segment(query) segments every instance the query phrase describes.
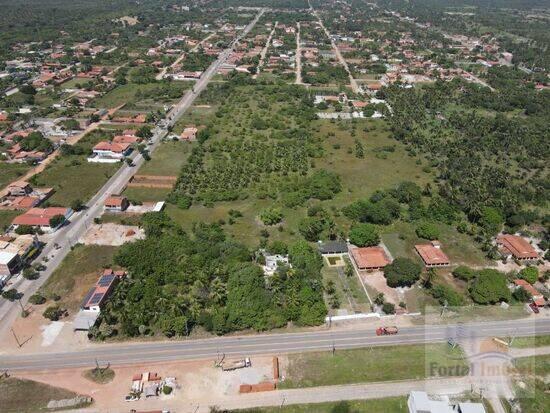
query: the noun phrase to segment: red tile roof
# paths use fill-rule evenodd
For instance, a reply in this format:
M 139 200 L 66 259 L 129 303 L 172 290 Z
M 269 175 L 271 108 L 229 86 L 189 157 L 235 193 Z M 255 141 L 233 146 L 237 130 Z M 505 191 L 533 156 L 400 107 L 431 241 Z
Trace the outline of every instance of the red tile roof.
M 69 212 L 69 208 L 57 207 L 52 207 L 48 208 L 32 208 L 23 214 L 16 217 L 12 222 L 12 224 L 17 225 L 44 226 L 49 226 L 50 219 L 57 215 L 61 215 L 66 216 Z
M 382 268 L 389 264 L 390 261 L 385 252 L 383 248 L 376 246 L 375 247 L 371 247 L 355 248 L 351 249 L 351 253 L 357 265 L 361 269 L 375 269 Z
M 106 200 L 104 204 L 105 206 L 110 207 L 122 207 L 123 203 L 125 203 L 126 199 L 125 197 L 119 196 L 111 196 L 106 199 Z
M 110 151 L 116 153 L 122 153 L 126 151 L 130 145 L 129 143 L 113 143 L 105 141 L 102 141 L 95 145 L 93 149 L 95 151 Z
M 537 290 L 529 283 L 526 280 L 522 279 L 516 279 L 515 278 L 514 283 L 517 287 L 521 287 L 525 289 L 533 298 L 541 298 L 542 294 Z
M 507 234 L 504 234 L 497 237 L 497 243 L 500 244 L 507 250 L 516 258 L 521 259 L 538 259 L 538 252 L 534 249 L 532 245 L 523 238 L 519 236 Z
M 448 265 L 450 262 L 449 258 L 446 255 L 440 248 L 436 247 L 432 244 L 419 244 L 414 246 L 416 250 L 426 265 Z

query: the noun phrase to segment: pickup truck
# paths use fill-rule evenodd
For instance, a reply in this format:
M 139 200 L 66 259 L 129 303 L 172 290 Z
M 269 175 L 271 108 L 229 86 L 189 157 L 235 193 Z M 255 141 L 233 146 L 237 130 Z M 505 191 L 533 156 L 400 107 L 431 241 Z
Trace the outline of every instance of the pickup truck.
M 223 371 L 229 371 L 242 368 L 249 367 L 251 366 L 251 362 L 250 358 L 247 357 L 247 358 L 239 360 L 232 361 L 228 361 L 224 362 L 221 366 Z
M 391 326 L 387 327 L 380 327 L 376 329 L 376 332 L 377 336 L 388 335 L 394 335 L 398 333 L 398 328 L 395 326 Z

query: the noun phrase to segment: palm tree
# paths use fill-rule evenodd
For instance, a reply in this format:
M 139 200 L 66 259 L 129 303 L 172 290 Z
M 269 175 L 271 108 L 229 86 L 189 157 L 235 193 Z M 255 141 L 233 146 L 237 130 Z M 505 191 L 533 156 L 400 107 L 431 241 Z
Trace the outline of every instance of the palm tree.
M 425 288 L 430 289 L 433 285 L 433 283 L 437 277 L 437 274 L 433 268 L 430 268 L 424 275 L 422 279 L 422 283 Z

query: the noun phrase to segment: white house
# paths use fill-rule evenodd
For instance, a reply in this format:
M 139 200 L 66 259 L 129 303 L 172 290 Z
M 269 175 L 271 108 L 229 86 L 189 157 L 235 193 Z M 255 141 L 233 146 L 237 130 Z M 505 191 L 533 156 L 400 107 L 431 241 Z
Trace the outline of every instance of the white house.
M 264 274 L 267 275 L 272 275 L 277 271 L 278 265 L 282 264 L 290 266 L 288 255 L 282 256 L 284 255 L 275 254 L 277 255 L 265 255 L 265 265 L 263 266 Z
M 93 155 L 87 159 L 88 162 L 105 163 L 115 163 L 121 161 L 125 156 L 129 155 L 132 150 L 130 143 L 115 143 L 103 141 L 92 147 Z

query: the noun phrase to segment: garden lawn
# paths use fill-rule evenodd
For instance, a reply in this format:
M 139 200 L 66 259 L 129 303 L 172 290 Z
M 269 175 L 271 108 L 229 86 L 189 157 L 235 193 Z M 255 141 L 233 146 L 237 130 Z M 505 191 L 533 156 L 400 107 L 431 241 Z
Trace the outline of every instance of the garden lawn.
M 117 247 L 92 245 L 84 245 L 78 244 L 65 258 L 42 288 L 43 293 L 47 298 L 53 294 L 61 295 L 61 304 L 71 310 L 75 311 L 88 290 L 93 286 L 101 274 L 101 271 L 112 264 L 113 257 L 117 250 Z
M 391 397 L 393 398 L 376 399 L 370 400 L 352 401 L 330 402 L 326 403 L 308 404 L 286 405 L 282 407 L 267 407 L 234 411 L 241 413 L 335 413 L 339 412 L 360 413 L 381 413 L 379 412 L 403 413 L 408 412 L 406 397 Z
M 429 363 L 436 362 L 440 365 L 467 366 L 465 362 L 459 358 L 462 354 L 460 349 L 452 350 L 445 344 L 432 344 L 428 345 L 412 345 L 375 347 L 355 350 L 336 350 L 333 356 L 332 352 L 322 352 L 295 354 L 289 355 L 289 365 L 285 381 L 280 387 L 289 388 L 312 387 L 319 386 L 398 380 L 412 380 L 423 379 L 429 376 L 430 371 L 428 367 Z M 451 351 L 456 360 L 446 357 Z

